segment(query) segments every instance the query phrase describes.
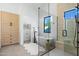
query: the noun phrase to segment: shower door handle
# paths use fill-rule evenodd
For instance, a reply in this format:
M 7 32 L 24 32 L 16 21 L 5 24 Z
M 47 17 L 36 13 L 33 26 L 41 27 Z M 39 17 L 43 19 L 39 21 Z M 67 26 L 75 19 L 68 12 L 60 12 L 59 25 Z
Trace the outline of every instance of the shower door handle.
M 77 41 L 73 40 L 73 44 L 75 48 L 79 48 L 79 46 L 77 46 L 77 43 L 79 45 L 79 41 Z
M 77 42 L 74 38 L 73 43 L 74 47 L 77 48 Z
M 77 46 L 77 43 L 79 45 L 79 40 L 78 42 L 76 36 L 78 35 L 76 30 L 75 28 L 75 33 L 74 37 L 73 44 L 75 48 L 79 48 L 79 46 Z
M 78 42 L 76 41 L 76 35 L 78 35 L 76 34 L 77 32 L 76 32 L 76 28 L 75 28 L 75 35 L 74 36 L 73 44 L 75 48 L 77 48 L 77 45 L 76 44 Z M 75 43 L 76 42 L 76 43 Z
M 67 37 L 67 30 L 63 30 L 62 32 L 62 36 Z

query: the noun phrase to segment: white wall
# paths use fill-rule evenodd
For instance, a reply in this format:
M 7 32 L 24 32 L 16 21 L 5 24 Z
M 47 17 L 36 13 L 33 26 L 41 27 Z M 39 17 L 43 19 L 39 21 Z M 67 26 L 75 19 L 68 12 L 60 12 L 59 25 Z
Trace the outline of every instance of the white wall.
M 50 14 L 54 15 L 55 17 L 57 14 L 57 4 L 55 3 L 50 3 L 49 6 L 49 10 Z M 41 4 L 40 6 L 43 11 L 48 12 L 48 3 L 43 3 L 45 4 Z

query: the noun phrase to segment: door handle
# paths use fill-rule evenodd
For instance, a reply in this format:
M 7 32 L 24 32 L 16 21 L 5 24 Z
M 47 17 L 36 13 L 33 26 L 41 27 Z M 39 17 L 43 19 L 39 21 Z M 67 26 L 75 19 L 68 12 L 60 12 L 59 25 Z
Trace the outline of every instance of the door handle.
M 78 42 L 74 40 L 73 39 L 73 43 L 75 48 L 79 48 L 79 46 L 76 45 L 79 44 L 79 40 Z M 76 43 L 75 44 L 75 42 L 76 42 Z
M 79 48 L 79 46 L 76 45 L 79 43 L 79 41 L 76 40 L 76 36 L 78 35 L 75 27 L 75 33 L 74 37 L 73 44 L 75 48 Z
M 77 41 L 75 41 L 75 39 L 73 40 L 73 44 L 75 48 L 77 48 L 77 44 L 76 43 L 77 43 Z M 75 42 L 76 42 L 76 43 Z
M 10 22 L 10 26 L 12 26 L 12 22 Z
M 63 30 L 62 32 L 62 36 L 65 37 L 67 37 L 67 30 Z
M 75 35 L 74 36 L 73 44 L 75 48 L 77 48 L 77 45 L 76 44 L 78 42 L 76 41 L 76 35 L 78 35 L 76 34 L 77 32 L 76 32 L 76 28 L 75 28 Z M 76 42 L 76 43 L 75 43 Z

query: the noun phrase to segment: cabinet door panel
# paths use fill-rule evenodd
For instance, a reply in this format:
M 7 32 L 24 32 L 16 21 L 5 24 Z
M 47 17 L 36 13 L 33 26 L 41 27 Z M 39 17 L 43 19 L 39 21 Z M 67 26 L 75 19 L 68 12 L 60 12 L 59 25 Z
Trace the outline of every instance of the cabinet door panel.
M 1 42 L 2 46 L 7 45 L 14 44 L 19 42 L 19 19 L 18 15 L 12 14 L 13 13 L 2 12 L 2 35 Z
M 9 18 L 9 14 L 8 14 L 4 12 L 2 12 L 2 17 L 1 15 L 2 19 L 2 25 L 0 26 L 2 26 L 1 30 L 2 28 L 2 33 L 1 44 L 2 46 L 11 44 L 9 43 L 10 37 L 10 32 L 9 21 L 10 23 Z
M 18 15 L 16 15 L 12 14 L 11 17 L 12 27 L 11 28 L 12 40 L 13 43 L 18 43 L 19 41 L 19 23 L 18 19 L 19 21 Z

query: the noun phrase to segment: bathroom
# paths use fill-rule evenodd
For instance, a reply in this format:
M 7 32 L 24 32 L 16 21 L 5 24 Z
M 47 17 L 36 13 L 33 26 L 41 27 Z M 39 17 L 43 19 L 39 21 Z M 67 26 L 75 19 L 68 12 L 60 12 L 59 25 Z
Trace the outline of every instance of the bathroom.
M 18 15 L 18 20 L 19 18 L 17 25 L 18 23 L 18 37 L 19 39 L 17 44 L 8 45 L 4 46 L 1 45 L 2 43 L 2 32 L 0 32 L 0 48 L 1 46 L 0 51 L 0 55 L 14 55 L 12 56 L 16 55 L 31 56 L 46 56 L 44 55 L 51 56 L 57 56 L 57 55 L 59 56 L 70 55 L 68 56 L 73 55 L 65 52 L 64 51 L 64 38 L 62 34 L 63 34 L 64 26 L 65 28 L 65 23 L 64 16 L 63 16 L 65 11 L 66 11 L 73 8 L 78 4 L 76 3 L 69 3 L 71 4 L 67 3 L 8 3 L 10 4 L 6 3 L 2 3 L 2 5 L 0 2 L 0 9 L 1 13 L 0 15 L 4 12 L 10 13 Z M 48 27 L 45 26 L 48 26 L 49 28 L 49 30 L 48 31 L 44 30 Z M 0 24 L 0 31 L 2 31 L 2 27 Z M 12 25 L 14 24 L 10 23 L 10 27 L 12 27 Z M 1 19 L 0 22 L 2 21 Z M 45 24 L 48 23 L 47 25 Z M 48 18 L 49 20 L 47 20 Z M 49 21 L 49 23 L 47 22 Z M 11 34 L 10 36 L 12 36 Z M 46 20 L 48 21 L 45 21 Z M 15 51 L 12 51 L 13 50 Z

